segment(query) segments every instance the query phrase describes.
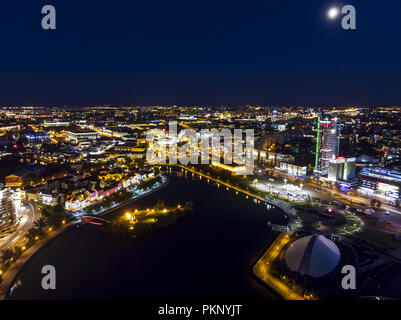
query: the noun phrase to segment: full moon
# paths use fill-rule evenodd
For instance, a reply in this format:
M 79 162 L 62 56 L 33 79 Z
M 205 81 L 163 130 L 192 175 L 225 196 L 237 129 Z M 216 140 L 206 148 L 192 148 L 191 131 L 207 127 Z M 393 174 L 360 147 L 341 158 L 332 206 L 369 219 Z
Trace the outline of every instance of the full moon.
M 329 9 L 328 13 L 328 17 L 331 19 L 335 19 L 339 14 L 339 12 L 338 8 L 334 7 L 330 9 Z

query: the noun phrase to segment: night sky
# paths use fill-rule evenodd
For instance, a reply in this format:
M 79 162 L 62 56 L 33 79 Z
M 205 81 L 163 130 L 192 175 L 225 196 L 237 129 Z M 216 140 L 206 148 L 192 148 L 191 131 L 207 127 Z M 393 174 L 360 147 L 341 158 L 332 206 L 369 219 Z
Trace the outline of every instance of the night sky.
M 0 4 L 0 31 L 1 35 L 0 68 L 0 105 L 98 105 L 102 104 L 123 105 L 242 105 L 246 104 L 267 105 L 314 105 L 318 106 L 355 105 L 401 105 L 401 0 L 363 0 L 355 1 L 321 0 L 229 1 L 221 0 L 207 1 L 187 0 L 183 1 L 85 0 L 42 1 L 38 0 L 3 0 Z M 333 21 L 327 18 L 327 10 L 332 6 L 340 7 L 347 4 L 355 5 L 357 30 L 342 30 L 341 17 Z M 46 4 L 55 5 L 57 13 L 57 30 L 43 30 L 41 26 L 41 7 Z

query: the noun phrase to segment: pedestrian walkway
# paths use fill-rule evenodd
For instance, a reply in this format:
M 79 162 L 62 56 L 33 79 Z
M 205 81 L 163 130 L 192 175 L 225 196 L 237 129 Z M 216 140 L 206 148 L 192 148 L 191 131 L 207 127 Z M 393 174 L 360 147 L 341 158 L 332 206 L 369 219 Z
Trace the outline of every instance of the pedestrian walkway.
M 3 280 L 0 284 L 0 300 L 5 300 L 8 292 L 12 283 L 14 279 L 27 261 L 43 246 L 47 244 L 49 240 L 53 239 L 67 229 L 71 224 L 65 224 L 59 228 L 45 235 L 40 241 L 29 248 L 17 259 L 15 263 L 10 266 L 6 271 L 3 276 Z

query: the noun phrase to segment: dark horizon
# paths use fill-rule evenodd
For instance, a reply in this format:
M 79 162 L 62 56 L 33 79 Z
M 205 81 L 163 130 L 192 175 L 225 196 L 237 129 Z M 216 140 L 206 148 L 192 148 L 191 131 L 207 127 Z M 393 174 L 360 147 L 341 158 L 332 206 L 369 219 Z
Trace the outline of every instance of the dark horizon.
M 210 104 L 198 105 L 189 105 L 167 104 L 144 105 L 132 104 L 119 105 L 117 104 L 105 104 L 71 105 L 61 105 L 57 104 L 41 105 L 12 105 L 8 105 L 0 106 L 0 109 L 23 108 L 70 108 L 74 109 L 87 108 L 140 108 L 167 107 L 192 108 L 200 107 L 198 108 L 242 108 L 247 106 L 261 108 L 302 108 L 321 109 L 326 110 L 332 108 L 337 109 L 360 108 L 366 108 L 370 109 L 381 108 L 395 108 L 400 109 L 401 105 L 340 105 L 275 105 L 267 104 L 263 105 L 241 104 L 243 105 L 235 104 L 224 104 L 214 105 Z
M 50 3 L 46 1 L 18 1 L 0 5 L 2 15 L 0 22 L 3 43 L 0 80 L 1 106 L 62 106 L 125 105 L 232 106 L 250 105 L 271 106 L 397 106 L 401 104 L 401 20 L 397 18 L 401 8 L 401 2 L 388 0 L 380 1 L 367 0 L 362 2 L 333 0 L 300 2 L 294 1 L 240 1 L 198 2 L 172 1 L 166 3 L 155 1 L 143 3 L 136 1 L 68 1 L 55 0 Z M 340 18 L 333 21 L 326 17 L 328 8 L 335 6 L 340 7 L 347 4 L 355 5 L 357 30 L 342 30 Z M 41 26 L 41 7 L 47 3 L 56 7 L 57 30 L 43 30 Z

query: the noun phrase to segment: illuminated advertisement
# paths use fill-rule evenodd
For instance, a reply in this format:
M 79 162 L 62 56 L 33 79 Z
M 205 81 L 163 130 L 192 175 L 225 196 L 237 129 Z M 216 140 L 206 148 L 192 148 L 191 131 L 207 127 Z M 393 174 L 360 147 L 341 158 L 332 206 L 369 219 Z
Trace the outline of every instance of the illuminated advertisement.
M 378 182 L 377 186 L 377 190 L 381 193 L 382 193 L 389 197 L 397 199 L 399 196 L 399 187 L 394 185 L 386 184 L 387 183 Z

